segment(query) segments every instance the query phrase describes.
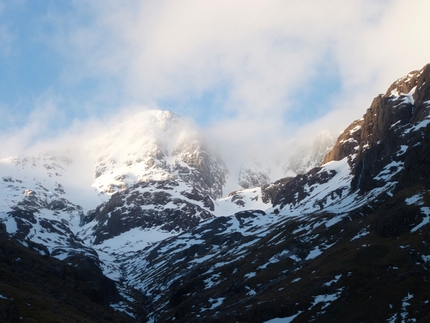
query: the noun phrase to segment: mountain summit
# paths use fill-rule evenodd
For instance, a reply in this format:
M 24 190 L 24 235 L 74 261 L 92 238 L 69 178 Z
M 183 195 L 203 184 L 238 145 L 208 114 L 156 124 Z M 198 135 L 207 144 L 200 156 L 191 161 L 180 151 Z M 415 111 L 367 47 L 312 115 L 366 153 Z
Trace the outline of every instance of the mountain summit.
M 93 185 L 98 189 L 107 193 L 112 193 L 125 188 L 127 184 L 157 180 L 165 180 L 177 178 L 194 186 L 198 189 L 208 194 L 214 199 L 222 196 L 222 188 L 226 181 L 227 171 L 226 167 L 205 142 L 198 130 L 191 123 L 168 111 L 149 110 L 137 114 L 127 121 L 115 127 L 103 136 L 94 140 L 93 146 L 98 155 L 95 173 L 96 180 Z
M 385 95 L 380 95 L 375 98 L 363 118 L 352 123 L 338 139 L 333 149 L 324 159 L 324 163 L 335 160 L 340 160 L 347 157 L 354 176 L 352 183 L 352 189 L 358 188 L 362 192 L 366 192 L 376 187 L 386 185 L 386 180 L 380 173 L 388 174 L 393 173 L 392 183 L 393 194 L 408 185 L 429 185 L 430 178 L 428 168 L 429 152 L 425 147 L 426 139 L 424 130 L 430 122 L 429 118 L 430 104 L 430 65 L 426 65 L 422 70 L 412 72 L 392 84 Z

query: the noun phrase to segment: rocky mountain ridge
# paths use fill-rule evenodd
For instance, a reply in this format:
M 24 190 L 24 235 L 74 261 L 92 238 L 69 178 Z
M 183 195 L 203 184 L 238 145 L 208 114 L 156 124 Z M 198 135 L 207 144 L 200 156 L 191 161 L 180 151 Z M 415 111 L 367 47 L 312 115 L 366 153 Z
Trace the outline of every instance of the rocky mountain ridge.
M 148 302 L 145 317 L 150 321 L 209 322 L 265 322 L 277 317 L 289 322 L 330 321 L 354 322 L 363 321 L 426 321 L 430 316 L 428 287 L 430 250 L 425 240 L 429 233 L 430 206 L 429 155 L 430 114 L 428 107 L 430 92 L 426 85 L 430 76 L 430 68 L 428 64 L 422 70 L 396 82 L 386 95 L 378 96 L 362 118 L 352 123 L 339 138 L 334 148 L 327 156 L 323 165 L 296 177 L 283 179 L 261 188 L 260 196 L 273 207 L 263 211 L 242 212 L 228 218 L 219 218 L 205 222 L 191 231 L 162 241 L 135 254 L 132 259 L 124 259 L 129 284 L 158 297 Z
M 142 122 L 150 130 L 136 136 L 127 124 L 121 125 L 103 140 L 103 154 L 97 161 L 96 188 L 105 192 L 97 208 L 87 213 L 67 199 L 67 187 L 60 187 L 58 180 L 73 163 L 54 158 L 33 162 L 42 177 L 30 179 L 34 187 L 23 196 L 19 195 L 23 184 L 18 176 L 3 176 L 1 191 L 4 197 L 0 214 L 7 239 L 18 241 L 48 259 L 53 256 L 70 265 L 93 272 L 98 267 L 115 283 L 116 291 L 108 299 L 112 308 L 127 313 L 131 319 L 146 322 L 273 322 L 277 319 L 292 322 L 329 321 L 355 322 L 370 321 L 426 321 L 430 319 L 429 288 L 430 249 L 426 241 L 430 233 L 430 153 L 430 65 L 396 81 L 385 94 L 376 97 L 362 119 L 353 122 L 338 139 L 322 164 L 306 173 L 234 192 L 224 199 L 214 199 L 225 175 L 222 162 L 211 156 L 199 141 L 180 141 L 182 129 L 174 115 L 157 113 L 149 124 Z M 145 148 L 143 153 L 124 154 L 118 136 L 123 133 L 127 143 Z M 161 139 L 172 129 L 177 129 L 175 145 Z M 218 182 L 212 191 L 211 180 Z M 264 172 L 255 174 L 265 180 Z

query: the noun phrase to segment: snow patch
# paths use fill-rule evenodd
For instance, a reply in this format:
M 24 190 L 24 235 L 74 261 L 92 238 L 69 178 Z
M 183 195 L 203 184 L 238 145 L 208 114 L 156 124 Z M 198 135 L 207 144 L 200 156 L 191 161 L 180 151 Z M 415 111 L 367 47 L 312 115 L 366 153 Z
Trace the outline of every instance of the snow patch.
M 428 117 L 410 128 L 405 130 L 404 133 L 405 134 L 407 134 L 411 132 L 414 132 L 422 128 L 427 127 L 428 124 L 430 124 L 430 120 L 429 115 Z
M 423 198 L 422 194 L 416 194 L 409 198 L 407 198 L 405 199 L 405 203 L 408 205 L 421 205 L 423 202 Z
M 209 301 L 210 304 L 211 302 L 211 307 L 209 308 L 205 308 L 200 311 L 203 312 L 208 310 L 212 310 L 219 306 L 223 303 L 226 298 L 224 297 L 220 297 L 215 299 L 214 298 L 210 298 Z
M 256 273 L 255 272 L 251 272 L 244 275 L 245 280 L 246 279 L 249 279 L 256 276 Z
M 409 314 L 407 310 L 407 309 L 410 305 L 409 301 L 412 299 L 413 299 L 414 295 L 409 293 L 408 294 L 408 295 L 403 298 L 402 301 L 401 311 L 400 315 L 402 320 L 402 322 L 406 322 L 407 317 L 408 319 Z M 416 322 L 416 320 L 414 319 L 409 319 L 408 321 L 412 322 Z
M 342 275 L 343 274 L 338 274 L 340 275 L 336 275 L 334 279 L 328 282 L 323 284 L 324 286 L 328 286 L 328 287 L 338 282 Z
M 362 238 L 363 237 L 369 234 L 370 232 L 365 229 L 362 229 L 359 233 L 350 240 L 351 241 Z
M 399 151 L 397 153 L 397 157 L 401 156 L 402 155 L 407 151 L 408 147 L 407 145 L 401 145 Z
M 10 217 L 6 214 L 4 214 L 0 213 L 0 222 L 1 220 L 4 224 L 5 222 L 7 232 L 12 235 L 16 233 L 18 229 L 16 220 L 14 218 Z
M 375 175 L 375 180 L 379 180 L 387 182 L 389 182 L 391 178 L 392 177 L 401 171 L 403 168 L 404 163 L 401 161 L 392 161 L 392 162 L 386 165 L 380 173 L 376 176 Z
M 266 323 L 289 323 L 293 322 L 293 321 L 296 317 L 302 313 L 302 311 L 300 311 L 296 314 L 292 315 L 288 317 L 280 318 L 276 318 L 263 322 Z
M 321 309 L 324 309 L 330 305 L 331 303 L 339 298 L 343 290 L 343 288 L 340 288 L 336 293 L 330 294 L 325 294 L 314 296 L 314 301 L 311 307 L 311 308 L 320 303 L 324 303 L 325 304 L 321 305 Z
M 425 225 L 429 223 L 430 221 L 430 207 L 423 207 L 421 208 L 422 214 L 423 212 L 425 216 L 423 218 L 420 224 L 411 229 L 411 233 L 415 232 Z
M 310 251 L 308 255 L 305 259 L 306 260 L 314 259 L 315 258 L 322 254 L 322 251 L 319 246 L 315 247 L 314 249 Z

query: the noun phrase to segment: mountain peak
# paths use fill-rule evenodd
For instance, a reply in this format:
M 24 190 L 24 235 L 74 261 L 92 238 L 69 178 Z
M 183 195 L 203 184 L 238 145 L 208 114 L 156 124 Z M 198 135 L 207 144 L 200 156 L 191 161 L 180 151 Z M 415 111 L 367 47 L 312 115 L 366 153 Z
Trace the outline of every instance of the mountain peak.
M 429 117 L 430 107 L 430 65 L 428 64 L 418 71 L 414 71 L 394 82 L 389 88 L 385 95 L 380 94 L 374 100 L 361 119 L 354 121 L 339 137 L 333 149 L 324 158 L 323 164 L 332 161 L 336 161 L 348 157 L 348 162 L 352 168 L 352 173 L 356 176 L 352 182 L 352 188 L 358 188 L 364 192 L 380 185 L 374 178 L 385 166 L 398 160 L 398 166 L 403 164 L 400 160 L 406 149 L 412 151 L 417 145 L 421 145 L 422 136 L 413 136 L 414 132 L 427 126 L 430 121 Z M 421 156 L 416 156 L 416 160 L 420 160 Z
M 174 113 L 170 111 L 166 110 L 146 110 L 137 113 L 125 122 L 123 123 L 126 125 L 134 124 L 142 126 L 143 125 L 152 125 L 160 127 L 162 130 L 167 131 L 174 125 L 176 124 L 181 117 Z
M 124 189 L 129 185 L 139 182 L 146 182 L 154 180 L 167 180 L 178 178 L 186 182 L 191 183 L 214 197 L 221 196 L 225 178 L 226 169 L 223 163 L 219 158 L 215 157 L 216 153 L 210 150 L 199 130 L 190 122 L 169 111 L 155 110 L 149 110 L 140 112 L 124 122 L 116 126 L 107 133 L 94 141 L 96 156 L 95 182 L 93 186 L 103 192 L 110 194 Z
M 427 64 L 420 70 L 411 71 L 411 72 L 395 81 L 388 89 L 385 96 L 395 96 L 406 95 L 410 93 L 413 88 L 419 84 L 423 84 L 425 79 L 429 78 L 430 70 L 430 64 Z
M 411 72 L 396 81 L 390 86 L 385 95 L 379 94 L 373 101 L 370 107 L 366 112 L 361 119 L 355 121 L 339 136 L 335 145 L 323 160 L 323 164 L 335 160 L 340 160 L 348 156 L 357 156 L 372 145 L 379 144 L 386 141 L 387 136 L 390 136 L 390 131 L 397 127 L 410 125 L 422 121 L 428 117 L 430 106 L 430 64 L 426 64 L 421 70 Z

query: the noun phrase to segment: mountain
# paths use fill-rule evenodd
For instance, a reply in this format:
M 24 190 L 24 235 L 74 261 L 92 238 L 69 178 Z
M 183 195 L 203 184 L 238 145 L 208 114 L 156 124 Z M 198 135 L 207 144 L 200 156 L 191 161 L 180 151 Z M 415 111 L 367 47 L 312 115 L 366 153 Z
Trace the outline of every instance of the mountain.
M 126 226 L 125 214 L 151 211 L 149 218 L 155 218 L 154 210 L 160 209 L 157 205 L 162 205 L 164 217 L 169 208 L 174 218 L 180 213 L 185 215 L 177 226 L 171 225 L 167 231 L 187 229 L 186 221 L 195 224 L 200 220 L 213 217 L 213 199 L 222 196 L 222 188 L 228 175 L 226 167 L 223 163 L 207 146 L 195 127 L 185 120 L 167 111 L 145 111 L 107 131 L 105 135 L 89 140 L 83 145 L 66 150 L 66 154 L 50 151 L 44 152 L 37 157 L 25 157 L 15 156 L 1 160 L 0 176 L 3 180 L 0 184 L 3 196 L 0 211 L 6 213 L 18 208 L 33 212 L 42 213 L 45 218 L 67 221 L 75 233 L 79 230 L 90 231 L 89 226 L 92 225 L 92 235 L 97 237 L 97 232 L 105 231 L 103 225 L 107 215 L 111 221 L 116 221 L 111 211 L 116 208 L 121 208 L 123 230 L 116 231 L 123 232 L 133 229 L 133 225 Z M 108 237 L 100 238 L 104 233 L 99 233 L 96 242 L 115 236 L 113 230 Z M 144 200 L 140 196 L 141 190 L 146 190 Z M 168 199 L 172 204 L 170 208 L 165 207 Z M 167 224 L 162 220 L 153 225 Z M 136 210 L 144 204 L 146 209 Z M 67 156 L 67 150 L 74 152 Z M 142 222 L 135 225 L 142 228 Z M 139 200 L 135 206 L 133 199 Z
M 294 164 L 288 159 L 283 165 L 297 174 L 270 183 L 270 166 L 251 162 L 241 168 L 239 180 L 244 189 L 232 192 L 225 198 L 222 190 L 230 174 L 227 167 L 193 126 L 172 113 L 160 111 L 147 111 L 107 131 L 105 135 L 88 140 L 81 155 L 86 157 L 84 165 L 80 159 L 50 152 L 36 157 L 15 157 L 2 160 L 0 170 L 2 203 L 0 207 L 1 263 L 0 296 L 0 318 L 11 322 L 21 316 L 30 323 L 47 316 L 50 299 L 57 297 L 51 321 L 73 321 L 210 322 L 425 322 L 430 321 L 429 290 L 430 247 L 427 242 L 430 232 L 430 64 L 393 83 L 385 94 L 376 97 L 361 119 L 352 122 L 335 142 L 326 134 Z M 68 183 L 81 183 L 82 191 Z M 84 174 L 77 173 L 79 164 Z M 24 281 L 14 285 L 8 281 Z
M 98 138 L 92 143 L 92 147 L 96 152 L 97 158 L 95 173 L 96 180 L 92 185 L 105 193 L 111 193 L 121 190 L 131 183 L 164 180 L 175 178 L 191 184 L 199 190 L 215 198 L 223 196 L 222 188 L 226 181 L 227 171 L 226 167 L 215 152 L 211 151 L 200 133 L 191 123 L 168 111 L 160 111 L 150 110 L 135 115 L 130 119 L 116 126 L 105 135 Z
M 324 164 L 296 177 L 285 178 L 254 191 L 255 196 L 270 202 L 264 211 L 246 211 L 204 222 L 190 231 L 161 241 L 122 260 L 127 283 L 147 293 L 148 298 L 142 318 L 149 321 L 209 322 L 265 322 L 278 317 L 288 322 L 331 321 L 353 322 L 372 321 L 427 321 L 430 317 L 430 310 L 428 306 L 429 248 L 425 240 L 429 233 L 428 223 L 430 219 L 428 161 L 430 122 L 428 106 L 430 93 L 426 85 L 430 77 L 430 66 L 399 80 L 386 94 L 377 97 L 361 119 L 352 123 L 338 139 L 332 151 L 325 157 Z

